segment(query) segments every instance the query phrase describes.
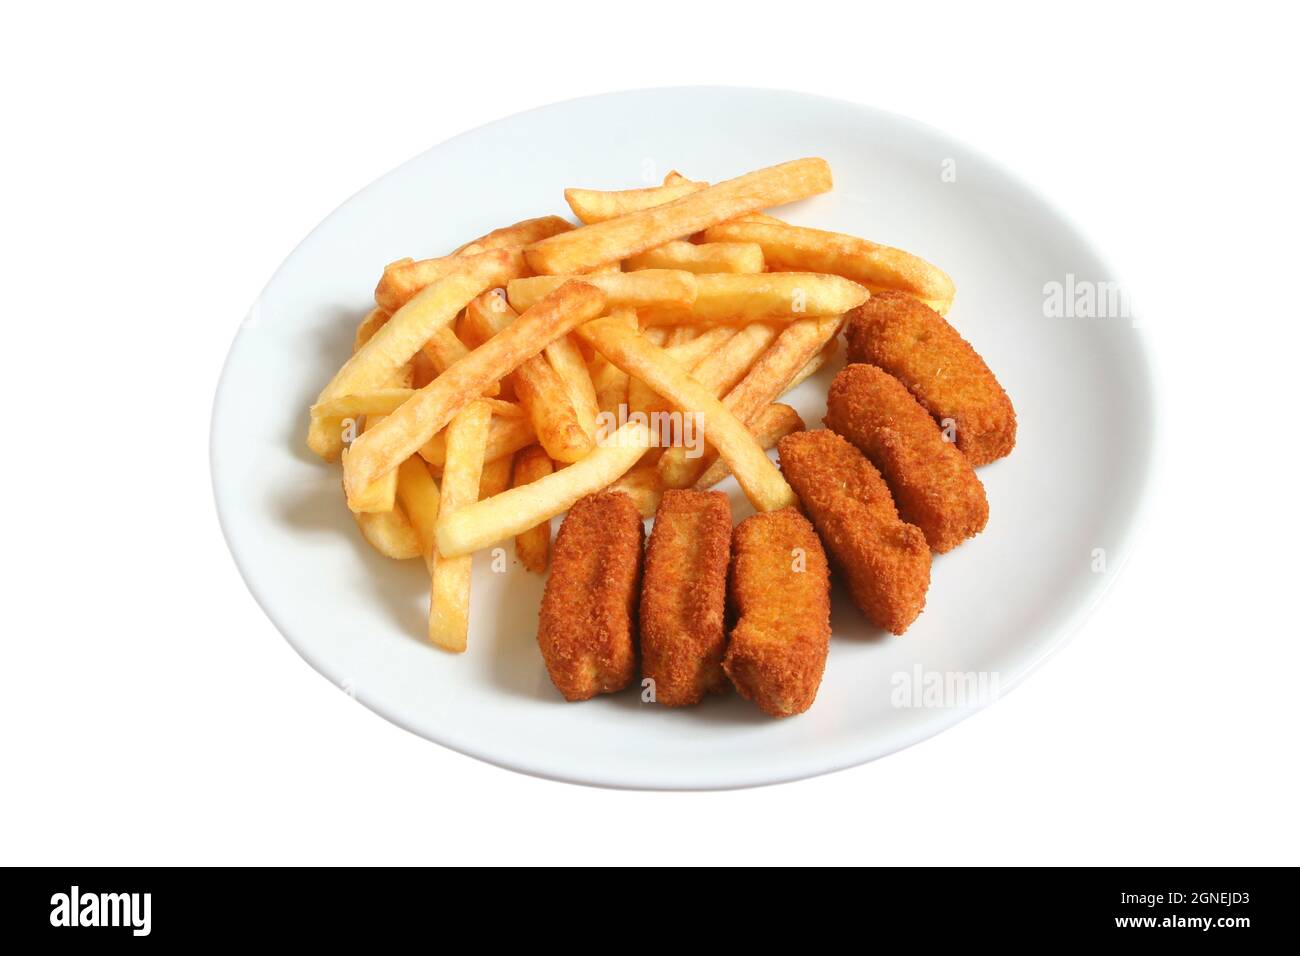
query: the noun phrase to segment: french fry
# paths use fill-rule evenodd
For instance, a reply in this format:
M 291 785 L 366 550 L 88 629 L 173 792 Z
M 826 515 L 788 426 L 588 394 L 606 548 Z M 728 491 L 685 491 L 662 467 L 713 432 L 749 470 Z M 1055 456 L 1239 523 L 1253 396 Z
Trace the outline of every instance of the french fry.
M 705 438 L 716 447 L 731 468 L 747 497 L 758 511 L 767 511 L 797 504 L 797 497 L 746 427 L 712 394 L 661 349 L 648 343 L 639 333 L 616 322 L 598 320 L 579 327 L 579 334 L 612 362 L 642 380 L 684 412 L 698 412 L 702 415 Z
M 625 424 L 583 460 L 532 482 L 452 512 L 438 521 L 437 543 L 440 554 L 450 556 L 465 555 L 504 539 L 515 536 L 566 510 L 581 497 L 601 490 L 629 469 L 650 445 L 651 435 L 646 423 L 636 421 Z
M 435 331 L 420 348 L 438 370 L 438 376 L 469 354 L 469 347 L 457 337 L 455 332 L 449 325 Z
M 493 415 L 508 418 L 526 418 L 526 412 L 519 404 L 509 401 L 487 397 L 480 398 L 491 407 Z
M 494 416 L 490 427 L 487 448 L 485 452 L 485 462 L 491 462 L 507 455 L 511 455 L 538 440 L 531 422 L 527 417 L 504 417 Z M 419 449 L 419 454 L 434 471 L 442 471 L 446 461 L 446 437 L 444 428 Z
M 783 395 L 788 393 L 827 364 L 835 354 L 838 349 L 838 338 L 832 338 L 816 355 L 812 357 L 794 377 L 782 392 Z
M 653 518 L 666 488 L 659 475 L 657 460 L 648 456 L 621 478 L 610 485 L 607 490 L 623 492 L 629 495 L 644 518 Z M 773 448 L 782 436 L 805 428 L 803 420 L 791 406 L 773 403 L 760 413 L 750 428 L 759 444 L 766 450 Z M 716 458 L 694 486 L 695 490 L 707 490 L 732 474 L 724 461 Z
M 312 416 L 335 419 L 356 418 L 365 415 L 389 415 L 416 393 L 416 388 L 392 387 L 344 396 L 313 405 L 311 411 Z M 525 413 L 519 405 L 497 399 L 483 398 L 490 404 L 494 415 L 510 418 L 523 417 Z
M 738 327 L 716 326 L 704 331 L 689 347 L 668 345 L 664 350 L 685 368 L 691 369 L 693 377 L 716 395 L 721 395 L 735 383 L 727 370 L 729 359 L 723 357 L 731 346 L 724 347 L 728 341 L 737 338 Z M 652 449 L 639 463 L 608 489 L 622 491 L 631 496 L 644 517 L 653 517 L 665 487 L 659 476 L 658 461 L 666 449 Z M 672 408 L 671 404 L 654 393 L 640 379 L 632 379 L 647 395 L 635 402 L 629 400 L 629 409 L 646 413 Z M 772 447 L 781 434 L 764 443 L 763 433 L 755 433 L 765 449 Z M 750 365 L 759 352 L 751 352 L 749 358 L 741 360 L 742 370 Z M 715 459 L 714 463 L 724 477 L 730 473 L 725 464 Z M 647 334 L 662 328 L 646 329 Z M 706 350 L 699 348 L 705 345 L 712 346 Z M 763 347 L 760 342 L 757 347 L 760 353 Z
M 604 292 L 609 309 L 657 307 L 668 309 L 689 309 L 696 297 L 696 278 L 692 273 L 680 270 L 664 270 L 656 269 L 630 273 L 601 273 L 582 276 L 582 281 L 588 282 Z M 576 276 L 548 275 L 514 279 L 510 281 L 507 292 L 510 305 L 520 311 L 526 310 L 565 281 Z
M 671 409 L 671 403 L 661 397 L 646 383 L 638 378 L 629 376 L 629 412 L 634 411 L 650 412 L 656 409 Z M 641 330 L 643 337 L 652 344 L 661 347 L 666 344 L 668 329 L 663 326 Z
M 627 405 L 629 414 L 638 413 L 648 414 L 654 411 L 671 409 L 671 403 L 659 396 L 646 382 L 634 376 L 629 376 Z
M 466 321 L 466 316 L 470 306 L 461 315 L 456 327 L 458 336 L 468 347 L 472 351 L 482 345 L 490 336 L 479 334 L 482 330 L 478 324 Z M 518 397 L 514 392 L 512 376 L 507 376 L 495 384 L 498 390 L 497 396 L 518 405 Z M 500 301 L 504 302 L 504 289 L 490 290 Z M 484 396 L 491 394 L 489 390 L 485 390 Z
M 692 377 L 717 397 L 725 394 L 744 377 L 752 365 L 778 337 L 778 327 L 769 323 L 756 322 L 743 327 L 721 347 L 713 350 L 690 369 Z
M 520 221 L 509 226 L 498 228 L 460 247 L 451 254 L 456 255 L 464 255 L 472 247 L 481 250 L 522 247 L 560 233 L 572 230 L 573 225 L 561 217 L 550 215 Z
M 720 224 L 705 231 L 706 241 L 738 241 L 759 243 L 771 269 L 836 274 L 857 282 L 873 292 L 889 289 L 902 291 L 921 299 L 941 313 L 946 312 L 955 295 L 955 286 L 947 274 L 919 257 L 907 252 L 848 235 L 809 228 L 748 222 Z
M 414 532 L 406 514 L 394 504 L 386 502 L 387 488 L 381 481 L 363 496 L 363 509 L 353 512 L 363 538 L 384 556 L 397 559 L 407 559 L 419 555 L 418 545 L 413 550 Z M 386 409 L 376 409 L 370 412 L 342 409 L 337 409 L 317 425 L 323 432 L 342 436 L 356 427 L 358 420 L 365 416 L 365 427 L 370 427 L 386 413 Z M 389 318 L 389 313 L 377 308 L 369 313 L 358 326 L 354 338 L 354 353 L 363 347 Z M 411 379 L 411 370 L 408 365 L 389 378 L 396 388 L 385 391 L 397 391 L 409 393 L 410 389 L 404 387 Z M 317 417 L 313 410 L 313 425 Z
M 457 261 L 452 257 L 440 257 L 431 259 L 417 260 L 408 257 L 388 264 L 384 269 L 374 291 L 374 298 L 379 307 L 391 311 L 396 311 L 425 287 L 445 277 L 456 269 Z
M 567 386 L 543 354 L 526 359 L 508 378 L 515 394 L 533 425 L 537 438 L 552 458 L 568 463 L 579 460 L 594 447 L 594 429 L 584 428 Z M 467 308 L 464 321 L 469 332 L 484 342 L 508 328 L 519 316 L 503 298 L 494 292 L 488 292 L 472 301 Z
M 391 316 L 389 312 L 381 307 L 376 307 L 370 311 L 358 326 L 354 338 L 354 353 L 364 346 L 379 328 L 386 323 Z
M 461 340 L 451 327 L 444 327 L 437 330 L 423 345 L 421 354 L 427 358 L 433 367 L 435 374 L 440 374 L 457 361 L 464 357 L 470 350 Z M 485 396 L 499 396 L 499 384 L 495 383 L 483 392 Z
M 625 271 L 632 272 L 650 269 L 667 269 L 688 271 L 694 273 L 763 273 L 765 265 L 762 247 L 755 243 L 741 242 L 714 242 L 697 244 L 683 240 L 674 240 L 631 257 L 624 264 Z
M 407 258 L 388 264 L 375 291 L 376 302 L 386 309 L 394 312 L 423 288 L 455 269 L 458 259 L 499 249 L 517 250 L 534 242 L 574 227 L 565 220 L 555 215 L 526 220 L 496 230 L 461 247 L 448 256 L 417 261 Z M 438 353 L 450 352 L 442 362 L 437 354 L 430 354 L 440 372 L 457 358 L 452 341 L 442 337 L 433 344 Z
M 754 364 L 736 386 L 728 391 L 722 405 L 739 421 L 747 424 L 783 392 L 795 374 L 833 338 L 842 324 L 842 316 L 824 318 L 803 319 L 790 324 Z M 660 477 L 667 488 L 687 488 L 695 483 L 712 462 L 713 455 L 709 450 L 697 457 L 688 457 L 688 450 L 681 447 L 667 449 L 658 462 Z
M 617 412 L 619 407 L 627 404 L 629 379 L 627 374 L 579 340 L 580 347 L 586 352 L 591 351 L 588 367 L 597 398 L 597 405 L 600 412 Z M 639 328 L 635 310 L 627 309 L 611 313 L 611 317 L 617 317 L 631 328 Z
M 405 285 L 397 278 L 389 279 L 390 275 L 396 277 L 411 269 L 417 261 L 408 256 L 393 261 L 385 265 L 375 289 L 374 295 L 378 309 L 387 312 L 399 308 L 404 302 L 398 291 L 398 285 Z M 433 267 L 430 271 L 436 272 L 435 278 L 440 278 L 443 273 L 439 267 Z M 413 290 L 407 298 L 419 290 Z
M 692 369 L 735 337 L 741 329 L 737 326 L 695 327 L 696 334 L 682 342 L 665 342 L 665 347 L 674 360 L 686 368 Z M 657 329 L 653 327 L 643 330 L 643 335 L 649 340 Z
M 406 514 L 420 544 L 420 553 L 426 563 L 427 568 L 432 572 L 435 549 L 435 532 L 440 503 L 439 490 L 424 461 L 417 456 L 413 456 L 402 463 L 397 470 L 397 497 L 399 506 Z
M 674 169 L 669 171 L 665 176 L 662 184 L 666 186 L 687 183 L 697 182 L 686 177 L 677 170 Z M 707 185 L 707 183 L 702 183 L 702 185 Z
M 629 495 L 643 518 L 654 518 L 665 488 L 659 478 L 656 459 L 648 455 L 640 462 L 619 479 L 610 484 L 606 490 L 613 492 L 621 492 Z
M 406 514 L 401 508 L 396 507 L 388 512 L 353 514 L 363 539 L 382 555 L 395 560 L 405 560 L 421 557 L 421 542 Z
M 425 288 L 451 275 L 464 270 L 468 264 L 497 261 L 503 258 L 515 263 L 512 273 L 516 275 L 528 274 L 518 264 L 521 246 L 511 248 L 483 249 L 471 255 L 455 255 L 421 260 L 401 259 L 386 266 L 375 290 L 375 300 L 380 307 L 394 313 Z
M 443 474 L 439 512 L 439 522 L 477 501 L 491 414 L 490 408 L 483 403 L 471 401 L 453 417 L 447 428 L 447 462 Z M 467 647 L 472 555 L 448 556 L 436 550 L 432 560 L 428 637 L 434 644 L 452 652 L 464 652 Z
M 750 213 L 732 220 L 732 222 L 743 222 L 760 223 L 772 225 L 786 225 L 786 222 L 776 217 L 761 213 Z
M 437 329 L 449 325 L 455 317 L 473 298 L 489 288 L 502 284 L 517 274 L 522 265 L 517 255 L 505 250 L 498 250 L 479 257 L 466 258 L 458 269 L 424 289 L 391 316 L 344 365 L 320 394 L 318 402 L 355 392 L 369 390 L 387 385 L 396 371 L 408 362 Z M 340 456 L 342 447 L 341 435 L 318 427 L 314 419 L 308 433 L 308 445 L 322 457 L 330 461 Z M 400 459 L 395 459 L 386 470 L 394 469 Z
M 432 361 L 422 349 L 414 355 L 408 364 L 411 369 L 411 387 L 418 389 L 429 383 L 439 374 Z
M 359 492 L 419 449 L 449 422 L 452 416 L 488 387 L 577 325 L 601 315 L 605 305 L 604 295 L 592 285 L 571 280 L 537 303 L 511 325 L 452 366 L 417 393 L 373 429 L 361 435 L 352 446 L 344 472 L 345 488 Z M 393 324 L 396 316 L 371 340 L 371 346 Z
M 389 389 L 375 389 L 371 392 L 362 392 L 337 398 L 312 406 L 312 415 L 338 416 L 336 418 L 354 418 L 358 415 L 391 415 L 418 390 L 395 386 Z M 504 402 L 497 398 L 483 398 L 491 408 L 491 414 L 510 419 L 524 418 L 524 409 L 512 402 Z
M 539 574 L 544 574 L 548 564 L 551 535 L 550 518 L 515 535 L 515 554 L 527 570 Z M 512 487 L 524 487 L 554 472 L 553 462 L 540 445 L 530 445 L 515 456 L 513 474 Z
M 355 437 L 356 419 L 367 412 L 342 410 L 328 414 L 323 411 L 317 411 L 314 405 L 312 413 L 312 421 L 309 427 L 309 437 L 315 433 L 323 441 L 328 441 L 332 450 L 336 441 L 339 455 L 345 442 Z M 362 348 L 383 324 L 388 321 L 389 313 L 376 307 L 358 325 L 354 338 L 354 353 Z M 412 383 L 412 370 L 408 364 L 389 381 L 408 388 Z M 387 414 L 390 408 L 375 408 L 369 414 Z M 337 436 L 336 440 L 327 436 Z
M 762 222 L 770 224 L 781 225 L 785 224 L 783 220 L 763 213 L 753 212 L 728 221 L 747 222 Z M 664 184 L 669 185 L 682 182 L 691 182 L 674 169 L 664 177 Z M 704 241 L 702 237 L 697 234 L 696 241 Z
M 691 323 L 700 324 L 747 324 L 754 321 L 791 321 L 806 317 L 842 314 L 865 302 L 870 292 L 862 286 L 837 274 L 788 273 L 742 274 L 714 274 L 697 276 L 697 297 L 689 310 L 649 307 L 638 311 L 642 325 Z
M 566 201 L 577 218 L 585 224 L 600 222 L 666 203 L 703 189 L 709 184 L 681 179 L 671 184 L 654 187 L 610 191 L 575 188 L 566 189 L 564 193 Z
M 374 482 L 354 501 L 349 501 L 350 510 L 357 514 L 390 512 L 394 509 L 396 498 L 396 474 L 384 476 Z M 372 323 L 373 311 L 359 326 L 354 342 L 354 349 L 362 347 L 382 325 L 382 321 Z M 406 369 L 393 375 L 390 380 L 395 383 L 414 377 L 414 369 Z M 384 412 L 366 414 L 365 427 L 369 428 L 381 422 Z M 342 434 L 342 422 L 357 415 L 338 415 L 330 421 L 338 421 L 336 433 Z M 346 446 L 341 453 L 345 457 L 347 453 Z M 372 326 L 367 330 L 366 325 Z
M 674 239 L 682 238 L 729 219 L 829 191 L 832 185 L 829 165 L 822 159 L 811 158 L 792 161 L 757 171 L 696 191 L 666 204 L 645 209 L 544 239 L 526 248 L 528 263 L 537 274 L 556 275 L 579 273 L 611 261 L 626 259 Z
M 770 225 L 788 225 L 785 221 L 772 216 L 760 213 L 750 213 L 743 216 L 737 217 L 719 225 L 723 226 L 733 223 L 756 223 Z M 710 240 L 706 238 L 707 230 L 695 234 L 691 237 L 691 241 L 697 243 L 704 243 Z
M 639 463 L 609 489 L 624 491 L 632 496 L 645 517 L 652 517 L 665 487 L 658 474 L 658 460 L 667 449 L 652 448 Z M 629 413 L 639 411 L 647 414 L 672 408 L 671 403 L 661 398 L 638 378 L 630 378 L 630 394 L 628 400 Z M 824 366 L 837 351 L 838 340 L 833 338 L 803 366 L 781 393 L 789 392 Z M 752 429 L 765 449 L 770 449 L 786 432 L 769 429 L 769 421 L 754 422 Z M 739 331 L 738 327 L 716 326 L 704 331 L 703 335 L 711 338 L 717 347 Z M 700 358 L 679 347 L 668 346 L 665 350 L 685 367 L 693 367 Z M 731 472 L 724 463 L 714 457 L 708 473 L 721 473 L 721 477 L 715 477 L 709 484 L 715 484 Z M 664 327 L 653 327 L 642 332 L 647 337 Z M 697 481 L 696 488 L 708 487 Z M 773 437 L 769 440 L 763 437 L 770 432 Z
M 793 432 L 804 430 L 805 424 L 795 409 L 786 404 L 770 404 L 750 424 L 750 429 L 756 439 L 765 450 L 773 448 L 781 438 Z M 715 459 L 693 486 L 697 490 L 705 490 L 714 486 L 730 475 L 730 471 L 722 459 Z M 657 467 L 654 476 L 658 478 Z
M 749 367 L 777 336 L 777 328 L 765 323 L 755 323 L 742 328 L 719 326 L 707 330 L 704 335 L 678 346 L 666 346 L 665 351 L 703 387 L 716 397 L 720 397 L 742 377 Z M 629 388 L 629 409 L 648 413 L 672 409 L 672 402 L 656 393 L 644 382 Z M 644 334 L 648 338 L 655 329 L 648 329 Z M 706 347 L 713 342 L 719 343 L 713 348 Z M 635 402 L 631 397 L 635 391 Z
M 509 454 L 489 462 L 485 461 L 482 470 L 479 486 L 478 498 L 484 498 L 491 497 L 505 490 L 511 486 L 512 467 L 514 455 Z
M 455 268 L 457 258 L 478 255 L 498 249 L 519 249 L 536 241 L 573 228 L 571 224 L 559 217 L 547 216 L 518 223 L 495 231 L 462 246 L 449 255 L 419 260 L 406 257 L 387 264 L 375 291 L 376 303 L 390 311 L 395 311 L 424 287 L 443 277 Z
M 341 410 L 331 414 L 316 410 L 314 405 L 309 430 L 309 443 L 313 434 L 323 441 L 328 441 L 331 449 L 337 445 L 336 457 L 341 453 L 344 443 L 355 437 L 358 418 L 367 412 Z M 354 353 L 362 348 L 382 325 L 388 321 L 389 313 L 376 307 L 359 323 L 354 336 Z M 411 383 L 411 370 L 408 365 L 391 380 L 408 387 Z M 385 414 L 392 409 L 376 408 L 370 414 Z
M 700 332 L 699 328 L 688 325 L 679 325 L 671 328 L 664 343 L 665 347 L 672 347 L 683 344 L 697 338 Z
M 617 412 L 618 408 L 627 404 L 628 400 L 629 378 L 620 368 L 603 360 L 593 366 L 591 376 L 596 395 L 599 412 Z
M 392 511 L 396 502 L 397 479 L 397 471 L 392 471 L 377 478 L 357 493 L 347 498 L 348 507 L 355 513 L 379 513 Z M 380 424 L 385 416 L 367 416 L 366 429 Z M 342 451 L 342 462 L 346 469 L 349 448 L 345 447 Z
M 580 425 L 594 442 L 597 417 L 600 411 L 596 391 L 577 340 L 571 335 L 565 335 L 548 344 L 544 352 L 547 361 L 563 383 Z
M 313 417 L 338 420 L 369 415 L 388 415 L 414 394 L 415 389 L 406 387 L 379 388 L 365 392 L 347 395 L 317 403 L 311 406 L 310 412 Z
M 422 553 L 421 541 L 407 513 L 400 507 L 395 506 L 385 510 L 372 512 L 354 511 L 353 516 L 364 539 L 379 552 L 387 557 L 400 560 L 420 557 Z M 368 417 L 367 428 L 372 424 Z
M 741 331 L 739 326 L 715 326 L 703 330 L 700 334 L 686 342 L 675 345 L 665 345 L 665 350 L 682 368 L 694 373 L 696 367 L 710 356 L 718 352 Z M 639 379 L 633 377 L 629 383 L 629 394 L 628 403 L 630 411 L 650 412 L 671 409 L 672 403 L 655 393 L 650 387 Z M 645 338 L 653 343 L 657 333 L 662 334 L 665 327 L 656 326 L 645 329 L 641 332 Z

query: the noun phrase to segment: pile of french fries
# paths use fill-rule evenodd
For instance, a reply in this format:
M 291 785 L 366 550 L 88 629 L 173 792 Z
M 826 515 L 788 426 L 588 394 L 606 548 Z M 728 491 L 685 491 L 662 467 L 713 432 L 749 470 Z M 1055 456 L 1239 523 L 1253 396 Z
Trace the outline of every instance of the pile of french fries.
M 341 461 L 347 502 L 366 541 L 388 558 L 425 560 L 431 579 L 428 637 L 437 646 L 459 653 L 468 647 L 471 555 L 513 536 L 520 563 L 533 572 L 546 571 L 552 519 L 585 495 L 607 489 L 625 491 L 649 518 L 666 488 L 708 488 L 732 474 L 756 510 L 797 505 L 797 498 L 765 451 L 804 422 L 779 398 L 829 361 L 844 314 L 881 288 L 905 291 L 946 313 L 955 292 L 948 275 L 914 255 L 850 236 L 790 225 L 762 211 L 831 190 L 831 171 L 825 160 L 807 157 L 710 185 L 670 172 L 661 186 L 613 191 L 568 188 L 564 196 L 581 225 L 550 215 L 499 228 L 439 258 L 398 260 L 383 269 L 372 310 L 357 328 L 354 351 L 312 405 L 307 444 L 326 461 Z M 650 426 L 654 412 L 693 413 L 705 432 L 703 453 L 661 446 Z

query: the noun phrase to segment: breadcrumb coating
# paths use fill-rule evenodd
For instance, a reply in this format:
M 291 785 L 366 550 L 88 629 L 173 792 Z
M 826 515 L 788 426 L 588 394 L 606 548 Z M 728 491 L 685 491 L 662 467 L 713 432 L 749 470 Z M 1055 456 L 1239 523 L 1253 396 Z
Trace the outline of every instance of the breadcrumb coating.
M 930 577 L 931 553 L 922 530 L 900 519 L 888 488 L 880 473 L 853 445 L 832 431 L 823 429 L 786 435 L 778 444 L 782 472 L 798 494 L 826 549 L 836 573 L 846 584 L 855 603 L 874 624 L 901 635 L 923 610 Z
M 697 704 L 707 692 L 725 690 L 727 683 L 721 666 L 726 643 L 725 617 L 726 589 L 732 527 L 728 497 L 722 492 L 667 490 L 658 507 L 647 547 L 640 610 L 642 677 L 653 679 L 656 702 L 670 707 Z
M 739 693 L 773 717 L 786 717 L 806 711 L 813 702 L 822 679 L 829 648 L 830 629 L 829 568 L 818 536 L 809 521 L 792 507 L 755 515 L 740 523 L 733 532 L 729 595 L 735 622 L 722 666 Z
M 933 551 L 946 552 L 982 530 L 989 519 L 986 493 L 969 460 L 943 437 L 937 424 L 898 380 L 874 365 L 852 364 L 839 371 L 828 393 L 826 425 L 856 446 L 883 475 L 903 520 L 920 528 Z
M 878 293 L 850 312 L 846 328 L 848 362 L 875 365 L 901 381 L 926 411 L 940 424 L 951 421 L 957 447 L 976 468 L 1009 454 L 1016 442 L 1017 420 L 1010 398 L 982 358 L 945 318 L 910 295 L 893 291 Z
M 554 542 L 551 567 L 539 614 L 538 643 L 552 681 L 567 701 L 582 700 L 625 688 L 635 676 L 636 662 L 634 639 L 643 554 L 643 522 L 630 496 L 620 492 L 585 496 L 568 511 Z

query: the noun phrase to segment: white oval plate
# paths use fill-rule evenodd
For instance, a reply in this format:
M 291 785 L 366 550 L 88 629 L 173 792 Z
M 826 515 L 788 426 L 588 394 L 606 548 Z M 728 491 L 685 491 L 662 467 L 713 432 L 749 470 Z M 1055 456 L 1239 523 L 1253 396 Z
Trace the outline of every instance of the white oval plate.
M 211 438 L 213 481 L 222 526 L 248 587 L 277 627 L 311 665 L 385 718 L 435 742 L 512 769 L 573 782 L 639 788 L 729 788 L 785 781 L 859 764 L 925 739 L 987 702 L 960 691 L 900 708 L 900 696 L 969 674 L 1004 693 L 1065 641 L 1105 591 L 1125 558 L 1149 470 L 1154 430 L 1152 384 L 1142 335 L 1127 318 L 1048 317 L 1047 283 L 1074 289 L 1075 312 L 1087 310 L 1085 283 L 1110 283 L 1115 277 L 1064 216 L 1002 168 L 936 130 L 858 105 L 790 92 L 721 88 L 676 88 L 613 94 L 554 105 L 495 122 L 436 147 L 385 176 L 344 204 L 303 241 L 273 277 L 234 342 L 217 392 Z M 1019 413 L 1019 441 L 1013 455 L 980 471 L 992 508 L 987 530 L 948 555 L 936 556 L 926 610 L 904 637 L 892 637 L 870 626 L 836 587 L 830 657 L 816 704 L 803 716 L 776 722 L 733 694 L 681 711 L 641 702 L 638 689 L 580 704 L 565 704 L 549 682 L 534 640 L 542 579 L 521 569 L 507 543 L 508 571 L 494 574 L 486 552 L 475 558 L 469 653 L 453 657 L 424 643 L 428 579 L 420 561 L 386 561 L 361 541 L 341 494 L 339 468 L 317 460 L 304 444 L 308 405 L 345 357 L 382 265 L 401 256 L 434 256 L 504 223 L 548 213 L 568 214 L 561 193 L 566 186 L 617 188 L 657 183 L 670 168 L 713 182 L 784 160 L 811 155 L 826 157 L 836 177 L 833 193 L 777 211 L 792 222 L 851 233 L 916 252 L 950 272 L 959 290 L 950 318 L 998 374 Z M 818 428 L 836 363 L 786 398 Z M 751 510 L 728 481 L 737 522 Z

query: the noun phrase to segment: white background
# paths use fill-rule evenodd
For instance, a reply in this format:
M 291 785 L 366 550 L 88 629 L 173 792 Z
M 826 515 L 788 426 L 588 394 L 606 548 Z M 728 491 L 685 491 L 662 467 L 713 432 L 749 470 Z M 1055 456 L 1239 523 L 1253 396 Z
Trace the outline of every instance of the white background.
M 1267 9 L 1091 3 L 1049 11 L 1042 5 L 716 4 L 655 4 L 219 5 L 202 14 L 162 5 L 7 12 L 0 34 L 0 88 L 4 88 L 0 245 L 8 342 L 0 385 L 11 425 L 1 480 L 8 509 L 0 725 L 0 862 L 55 864 L 218 863 L 1298 863 L 1296 699 L 1300 645 L 1295 613 L 1297 176 L 1295 22 Z M 938 126 L 1020 171 L 1081 224 L 1126 280 L 1158 354 L 1163 400 L 1162 463 L 1137 551 L 1103 605 L 1071 644 L 1006 699 L 937 738 L 877 763 L 810 781 L 743 792 L 697 794 L 610 792 L 529 779 L 450 753 L 387 724 L 315 674 L 282 640 L 246 591 L 217 528 L 208 475 L 207 438 L 213 387 L 240 320 L 284 255 L 337 204 L 401 161 L 465 129 L 546 102 L 619 89 L 697 83 L 785 87 L 861 101 Z

